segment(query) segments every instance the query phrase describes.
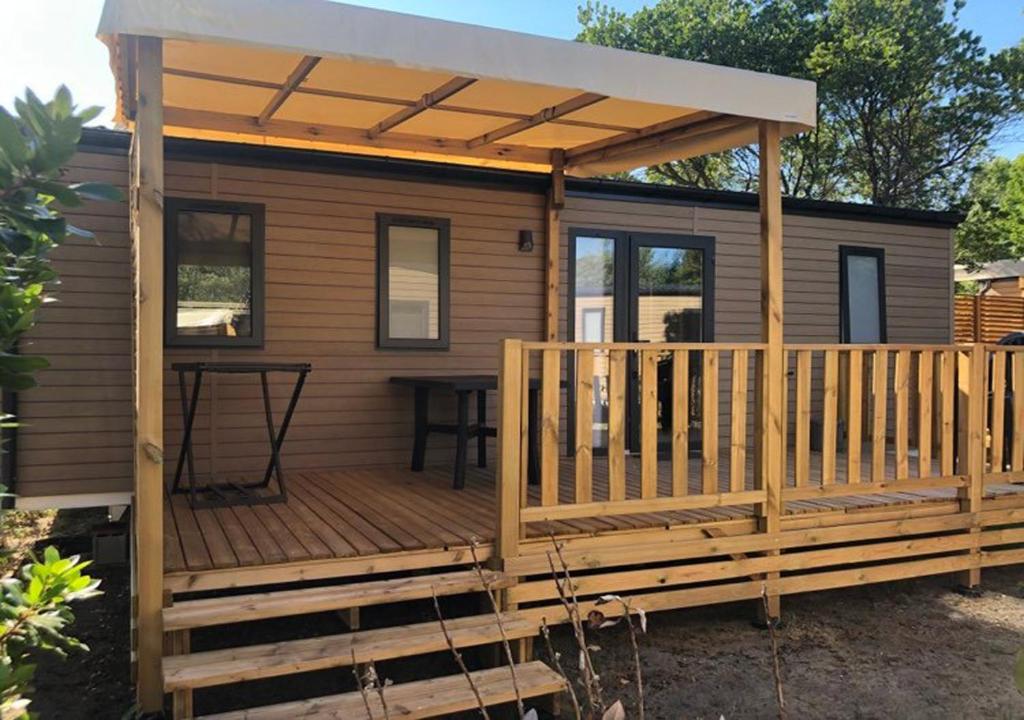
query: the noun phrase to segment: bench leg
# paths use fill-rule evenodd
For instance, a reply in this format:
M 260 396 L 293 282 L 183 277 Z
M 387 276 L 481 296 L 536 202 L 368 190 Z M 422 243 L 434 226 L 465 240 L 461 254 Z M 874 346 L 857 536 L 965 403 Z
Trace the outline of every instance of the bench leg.
M 414 398 L 414 442 L 411 469 L 415 471 L 422 471 L 424 467 L 428 425 L 429 390 L 425 388 L 416 388 Z
M 477 441 L 477 464 L 479 468 L 487 468 L 487 436 L 484 430 L 486 426 L 486 413 L 487 399 L 485 390 L 479 390 L 477 393 L 477 426 L 478 430 Z
M 457 438 L 456 459 L 453 485 L 455 489 L 462 489 L 465 484 L 465 476 L 469 435 L 469 392 L 457 392 L 457 427 L 456 432 Z

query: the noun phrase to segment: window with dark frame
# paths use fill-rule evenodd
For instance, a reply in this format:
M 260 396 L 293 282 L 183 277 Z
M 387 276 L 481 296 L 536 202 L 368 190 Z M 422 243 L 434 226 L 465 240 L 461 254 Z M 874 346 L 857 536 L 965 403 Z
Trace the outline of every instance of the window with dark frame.
M 447 349 L 449 345 L 450 271 L 450 220 L 439 218 L 377 214 L 377 346 L 389 349 Z
M 885 294 L 885 254 L 883 248 L 840 246 L 840 340 L 844 343 L 867 344 L 887 342 L 887 324 Z
M 262 347 L 264 338 L 265 208 L 260 204 L 177 198 L 168 198 L 165 202 L 165 274 L 164 333 L 166 345 L 178 347 Z

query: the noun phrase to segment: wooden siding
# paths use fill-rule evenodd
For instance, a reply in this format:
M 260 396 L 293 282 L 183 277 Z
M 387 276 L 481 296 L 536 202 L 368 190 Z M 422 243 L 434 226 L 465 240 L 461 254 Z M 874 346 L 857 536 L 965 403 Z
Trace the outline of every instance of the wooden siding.
M 785 342 L 839 342 L 839 244 L 885 248 L 886 299 L 889 343 L 950 343 L 952 334 L 952 235 L 949 229 L 786 214 L 783 223 L 784 242 Z M 716 259 L 715 342 L 760 341 L 760 289 L 759 216 L 756 210 L 735 210 L 685 205 L 616 201 L 570 195 L 562 215 L 562 318 L 567 318 L 568 229 L 573 228 L 600 229 L 708 236 L 714 237 Z
M 285 447 L 285 471 L 409 462 L 413 419 L 409 391 L 386 384 L 393 374 L 497 371 L 498 341 L 505 336 L 540 339 L 543 331 L 544 248 L 526 254 L 516 251 L 518 231 L 526 228 L 542 239 L 544 197 L 527 192 L 210 163 L 168 161 L 166 185 L 168 195 L 264 203 L 267 208 L 267 290 L 265 350 L 167 350 L 167 362 L 204 359 L 310 361 L 314 367 Z M 40 387 L 22 394 L 18 493 L 28 496 L 124 491 L 131 489 L 130 297 L 127 205 L 90 204 L 70 218 L 97 233 L 97 241 L 73 239 L 56 253 L 60 302 L 45 308 L 25 350 L 49 356 L 53 367 L 40 374 Z M 835 341 L 838 336 L 838 243 L 885 246 L 890 342 L 949 342 L 951 331 L 951 239 L 945 229 L 788 215 L 785 219 L 786 341 Z M 452 231 L 451 349 L 446 352 L 375 349 L 375 213 L 386 212 L 450 218 Z M 716 236 L 716 341 L 759 340 L 758 215 L 753 211 L 569 197 L 562 221 L 562 324 L 565 320 L 568 227 L 596 227 Z M 262 411 L 253 378 L 226 378 L 209 383 L 197 418 L 195 442 L 200 471 L 208 470 L 213 446 L 218 474 L 246 473 L 261 468 L 267 451 Z M 127 184 L 127 158 L 120 154 L 82 153 L 74 161 L 70 177 Z M 172 473 L 182 426 L 176 376 L 166 375 L 166 472 Z M 451 438 L 433 436 L 427 462 L 451 462 Z M 283 413 L 290 387 L 271 382 L 275 412 Z M 432 407 L 438 416 L 452 414 L 451 402 L 438 402 Z M 727 364 L 720 381 L 729 381 Z

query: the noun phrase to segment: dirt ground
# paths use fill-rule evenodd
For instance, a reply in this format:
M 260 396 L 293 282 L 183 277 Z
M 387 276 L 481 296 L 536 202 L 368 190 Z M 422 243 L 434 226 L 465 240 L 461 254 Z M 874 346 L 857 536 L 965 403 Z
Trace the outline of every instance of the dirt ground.
M 1024 697 L 1015 688 L 1012 675 L 1016 655 L 1024 646 L 1024 567 L 984 571 L 985 595 L 973 599 L 953 593 L 951 577 L 939 577 L 783 598 L 784 625 L 778 634 L 788 719 L 813 719 L 1024 718 Z M 752 625 L 753 603 L 734 604 L 650 615 L 648 634 L 639 638 L 648 720 L 777 718 L 768 634 Z M 48 657 L 40 663 L 33 707 L 43 720 L 119 720 L 130 707 L 129 658 L 129 579 L 125 568 L 98 568 L 106 595 L 77 605 L 75 632 L 93 651 L 64 661 Z M 343 669 L 305 675 L 282 683 L 275 681 L 196 693 L 197 712 L 204 713 L 352 689 L 351 671 Z M 636 717 L 632 655 L 626 630 L 621 626 L 590 635 L 607 699 L 623 698 L 631 720 Z M 245 642 L 260 642 L 343 630 L 335 615 L 318 615 L 265 626 L 255 623 L 244 628 Z M 239 642 L 241 625 L 195 638 L 196 650 Z M 577 656 L 567 628 L 559 628 L 554 638 L 569 671 Z M 381 663 L 378 672 L 398 682 L 425 664 Z M 71 536 L 57 542 L 66 553 L 87 550 L 87 540 Z M 434 616 L 429 606 L 408 609 L 402 614 L 425 622 Z M 429 664 L 440 673 L 456 671 L 443 653 Z M 363 620 L 370 628 L 391 619 L 366 613 Z M 542 642 L 537 643 L 538 657 L 548 659 Z
M 1024 568 L 985 570 L 983 597 L 968 598 L 951 591 L 952 578 L 938 577 L 784 598 L 782 604 L 784 624 L 778 634 L 786 709 L 790 720 L 828 718 L 870 719 L 983 718 L 990 720 L 1024 718 L 1024 698 L 1013 685 L 1013 670 L 1017 653 L 1024 649 Z M 650 615 L 647 635 L 639 638 L 648 719 L 778 718 L 769 637 L 750 622 L 754 608 L 748 603 Z M 593 657 L 609 698 L 623 698 L 631 717 L 636 717 L 631 646 L 625 629 L 621 626 L 594 634 L 593 639 L 601 649 Z M 559 638 L 559 649 L 572 665 L 576 647 L 565 636 Z

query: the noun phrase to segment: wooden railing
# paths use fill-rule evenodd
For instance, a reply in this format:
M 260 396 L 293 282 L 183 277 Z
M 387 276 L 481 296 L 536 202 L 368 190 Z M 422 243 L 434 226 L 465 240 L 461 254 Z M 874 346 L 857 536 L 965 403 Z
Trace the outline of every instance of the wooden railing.
M 514 552 L 530 523 L 751 505 L 762 518 L 772 512 L 772 489 L 764 483 L 765 417 L 782 417 L 781 505 L 773 512 L 784 513 L 786 503 L 816 498 L 954 489 L 965 512 L 978 512 L 985 484 L 1024 482 L 1024 348 L 983 345 L 857 345 L 787 344 L 784 348 L 785 378 L 780 412 L 769 413 L 761 383 L 766 346 L 760 343 L 734 344 L 561 343 L 506 340 L 502 346 L 500 455 L 499 552 Z M 536 485 L 530 484 L 531 450 L 536 458 Z M 637 427 L 628 438 L 627 405 Z M 535 419 L 531 423 L 531 385 L 536 398 Z
M 786 345 L 786 351 L 794 388 L 795 405 L 791 420 L 793 437 L 791 481 L 783 493 L 783 500 L 946 487 L 962 487 L 967 483 L 963 472 L 956 472 L 957 440 L 955 425 L 958 396 L 958 365 L 966 382 L 972 349 L 950 346 Z
M 758 485 L 757 460 L 759 427 L 755 386 L 764 348 L 762 344 L 547 343 L 510 340 L 504 344 L 502 370 L 502 482 L 516 482 L 515 492 L 503 487 L 508 520 L 517 526 L 527 523 L 765 503 L 766 491 Z M 531 441 L 539 469 L 536 486 L 529 485 Z M 627 439 L 627 405 L 631 403 L 637 429 Z M 537 405 L 532 422 L 529 398 L 532 381 Z M 511 422 L 519 427 L 515 435 L 505 424 Z

